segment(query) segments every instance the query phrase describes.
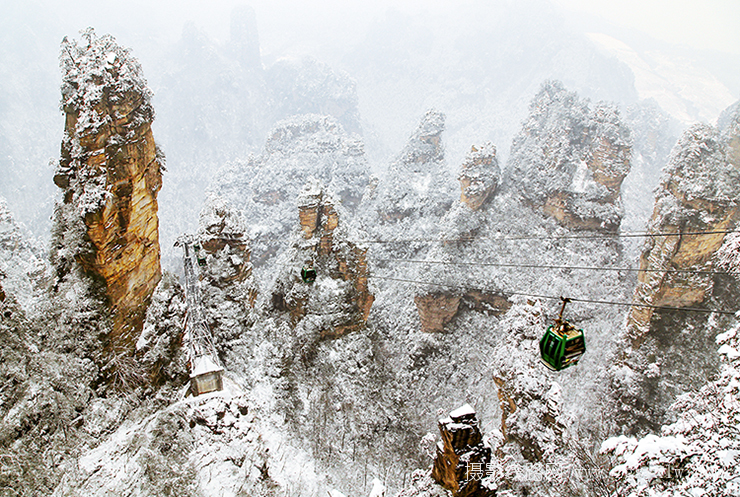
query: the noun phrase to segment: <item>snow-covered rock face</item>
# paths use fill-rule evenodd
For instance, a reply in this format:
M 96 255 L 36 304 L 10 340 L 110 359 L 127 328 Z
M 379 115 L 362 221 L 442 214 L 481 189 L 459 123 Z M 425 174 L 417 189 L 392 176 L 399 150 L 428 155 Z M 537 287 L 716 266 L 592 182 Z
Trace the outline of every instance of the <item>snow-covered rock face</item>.
M 496 148 L 492 143 L 488 142 L 478 148 L 474 146 L 467 155 L 461 167 L 462 170 L 458 178 L 461 184 L 461 202 L 466 204 L 473 210 L 477 210 L 496 189 L 500 183 L 501 175 L 496 154 Z
M 103 279 L 108 302 L 113 315 L 113 328 L 108 348 L 132 350 L 135 337 L 141 329 L 147 304 L 161 276 L 157 209 L 157 195 L 161 185 L 162 158 L 155 145 L 151 129 L 154 113 L 151 103 L 151 92 L 147 87 L 138 61 L 109 34 L 98 38 L 90 28 L 83 33 L 83 44 L 63 39 L 60 59 L 63 73 L 61 106 L 67 116 L 60 160 L 53 180 L 63 191 L 63 202 L 57 204 L 55 216 L 54 263 L 61 279 L 78 263 L 89 276 Z
M 199 229 L 196 236 L 198 243 L 203 252 L 197 255 L 205 259 L 200 279 L 206 279 L 208 283 L 220 288 L 226 288 L 232 283 L 240 283 L 245 281 L 251 276 L 252 266 L 250 260 L 251 255 L 249 250 L 247 234 L 248 226 L 242 214 L 231 208 L 223 200 L 216 197 L 211 197 L 201 213 Z
M 504 317 L 506 328 L 511 331 L 499 346 L 494 357 L 494 380 L 498 388 L 498 397 L 502 413 L 501 430 L 504 445 L 499 451 L 510 452 L 518 445 L 524 458 L 533 463 L 548 459 L 564 442 L 562 437 L 568 421 L 561 411 L 560 386 L 548 378 L 548 374 L 539 362 L 538 342 L 541 329 L 546 325 L 540 302 L 519 299 Z
M 686 130 L 673 149 L 656 194 L 654 210 L 648 228 L 650 234 L 674 234 L 678 236 L 655 236 L 647 239 L 640 257 L 640 271 L 633 297 L 634 304 L 679 307 L 706 307 L 725 311 L 736 309 L 740 288 L 736 275 L 735 236 L 722 233 L 736 228 L 740 213 L 737 200 L 740 195 L 740 170 L 732 164 L 731 123 L 729 119 L 722 131 L 705 124 L 697 124 Z M 649 307 L 631 307 L 626 322 L 626 350 L 619 358 L 620 367 L 612 372 L 613 391 L 618 399 L 615 416 L 629 424 L 628 432 L 637 433 L 656 428 L 664 419 L 667 409 L 678 393 L 702 386 L 701 380 L 718 369 L 718 358 L 712 349 L 713 336 L 727 324 L 727 317 L 656 309 Z M 706 235 L 685 235 L 697 232 L 714 232 Z M 719 269 L 731 274 L 709 274 Z
M 484 442 L 475 411 L 469 404 L 465 405 L 451 412 L 449 417 L 440 419 L 438 424 L 443 443 L 437 445 L 436 456 L 431 474 L 432 478 L 442 486 L 452 492 L 453 497 L 471 497 L 486 494 L 480 490 L 480 482 L 491 457 L 491 448 Z
M 295 224 L 294 215 L 294 206 L 302 185 L 311 177 L 318 179 L 334 194 L 345 208 L 353 210 L 360 200 L 368 178 L 368 167 L 363 144 L 358 138 L 347 136 L 339 123 L 333 118 L 315 115 L 306 115 L 292 118 L 277 124 L 267 141 L 263 155 L 243 163 L 232 163 L 224 170 L 214 191 L 235 207 L 241 209 L 249 221 L 249 235 L 258 238 L 253 247 L 255 265 L 259 266 L 284 246 L 284 240 Z
M 280 258 L 281 267 L 272 290 L 271 304 L 275 310 L 289 313 L 292 327 L 300 326 L 308 333 L 317 333 L 323 337 L 337 337 L 365 326 L 374 298 L 368 287 L 368 274 L 366 258 L 367 249 L 359 247 L 353 242 L 347 241 L 349 230 L 339 222 L 339 207 L 317 179 L 309 179 L 298 199 L 300 224 L 302 229 L 300 236 Z M 316 272 L 316 280 L 312 282 L 302 281 L 300 272 L 304 268 L 313 268 Z
M 206 318 L 210 324 L 217 350 L 221 352 L 228 342 L 242 335 L 246 330 L 246 322 L 257 297 L 257 286 L 252 273 L 251 255 L 248 243 L 248 225 L 243 215 L 218 197 L 210 196 L 201 214 L 199 229 L 196 236 L 200 251 L 198 257 L 203 264 L 200 268 L 201 292 Z
M 269 456 L 257 429 L 255 417 L 249 410 L 245 396 L 225 394 L 207 395 L 178 402 L 143 418 L 134 416 L 119 427 L 106 442 L 83 455 L 76 466 L 69 471 L 53 495 L 57 497 L 76 495 L 96 496 L 113 495 L 138 495 L 147 496 L 176 495 L 184 496 L 267 495 L 276 486 L 268 473 Z
M 715 346 L 723 360 L 719 373 L 698 391 L 681 395 L 671 407 L 675 422 L 661 427 L 659 434 L 650 434 L 640 439 L 622 436 L 609 439 L 602 444 L 601 451 L 612 456 L 614 466 L 610 474 L 619 483 L 617 496 L 728 495 L 740 495 L 740 483 L 738 479 L 738 463 L 740 459 L 740 442 L 737 436 L 737 426 L 740 415 L 740 329 L 736 323 L 731 329 L 716 336 Z
M 182 346 L 184 329 L 183 324 L 186 318 L 187 308 L 184 291 L 173 274 L 165 273 L 153 295 L 151 303 L 148 309 L 143 329 L 136 342 L 136 356 L 143 369 L 147 371 L 148 383 L 156 388 L 168 383 L 178 389 L 188 381 L 187 369 L 187 355 Z
M 453 200 L 452 185 L 447 175 L 441 134 L 444 130 L 445 115 L 435 110 L 429 110 L 423 117 L 419 125 L 396 160 L 391 164 L 385 180 L 381 181 L 369 200 L 374 205 L 370 208 L 377 213 L 379 221 L 385 223 L 394 222 L 408 218 L 415 220 L 429 216 L 441 217 L 449 208 Z
M 41 250 L 23 236 L 22 228 L 17 224 L 4 199 L 0 196 L 0 290 L 4 289 L 7 294 L 6 298 L 13 297 L 22 307 L 29 317 L 37 317 L 39 312 L 43 312 L 41 306 L 46 300 L 45 292 L 52 277 L 52 271 Z
M 740 171 L 731 161 L 732 149 L 729 143 L 737 136 L 723 135 L 710 125 L 698 124 L 688 129 L 678 141 L 664 170 L 662 182 L 656 194 L 655 206 L 648 230 L 652 233 L 672 233 L 733 230 L 740 215 L 737 199 L 740 194 Z M 724 241 L 726 235 L 720 233 L 712 235 L 649 238 L 640 259 L 641 269 L 711 270 L 713 257 Z M 712 293 L 714 280 L 710 275 L 642 272 L 639 276 L 639 284 L 635 294 L 635 302 L 671 306 L 689 306 L 702 303 Z M 630 313 L 629 322 L 634 346 L 638 346 L 649 329 L 654 309 L 634 307 Z
M 558 82 L 550 81 L 545 83 L 530 105 L 530 115 L 512 144 L 508 173 L 508 180 L 526 201 L 570 228 L 617 230 L 622 216 L 620 189 L 622 181 L 630 170 L 631 138 L 629 129 L 622 123 L 617 108 L 601 103 L 590 109 L 587 101 L 580 100 L 574 92 L 569 92 Z
M 85 410 L 94 394 L 93 386 L 99 372 L 91 359 L 65 352 L 84 348 L 79 337 L 86 331 L 86 319 L 61 306 L 70 302 L 61 298 L 62 305 L 54 305 L 49 298 L 53 273 L 42 252 L 23 236 L 23 229 L 15 221 L 4 201 L 0 197 L 0 455 L 0 489 L 7 495 L 49 495 L 61 476 L 82 436 L 78 436 L 80 413 Z M 84 289 L 64 287 L 61 292 L 78 290 L 76 305 L 85 300 Z M 60 340 L 58 336 L 71 329 L 78 340 Z M 97 317 L 90 308 L 86 318 Z

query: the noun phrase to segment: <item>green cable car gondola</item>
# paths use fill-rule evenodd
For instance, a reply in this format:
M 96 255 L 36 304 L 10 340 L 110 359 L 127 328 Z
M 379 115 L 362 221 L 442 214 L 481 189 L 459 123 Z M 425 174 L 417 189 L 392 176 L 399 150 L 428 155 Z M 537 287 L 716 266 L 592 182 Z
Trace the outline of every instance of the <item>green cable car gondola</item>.
M 197 262 L 200 267 L 204 267 L 205 266 L 207 261 L 205 256 L 201 254 L 201 247 L 198 245 L 194 245 L 194 250 L 196 257 Z
M 313 283 L 316 279 L 317 273 L 316 275 L 316 270 L 311 267 L 308 268 L 304 267 L 301 270 L 301 277 L 304 282 L 309 284 Z
M 550 369 L 554 371 L 559 371 L 577 363 L 586 350 L 583 330 L 577 329 L 563 317 L 564 310 L 567 303 L 571 299 L 560 297 L 563 303 L 559 315 L 554 324 L 549 326 L 540 341 L 541 362 Z

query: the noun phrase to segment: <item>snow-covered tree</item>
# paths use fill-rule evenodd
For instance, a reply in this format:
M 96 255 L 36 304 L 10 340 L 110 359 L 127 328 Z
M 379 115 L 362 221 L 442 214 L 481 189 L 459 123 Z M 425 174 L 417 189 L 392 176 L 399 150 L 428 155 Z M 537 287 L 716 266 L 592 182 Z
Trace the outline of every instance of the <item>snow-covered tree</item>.
M 610 474 L 618 481 L 617 495 L 633 497 L 665 497 L 681 495 L 692 496 L 740 496 L 740 434 L 737 429 L 740 424 L 740 323 L 728 330 L 717 336 L 718 352 L 722 357 L 722 366 L 716 376 L 699 390 L 681 395 L 669 409 L 676 421 L 662 427 L 659 434 L 650 434 L 640 438 L 620 436 L 606 440 L 602 445 L 601 451 L 612 456 L 615 464 Z

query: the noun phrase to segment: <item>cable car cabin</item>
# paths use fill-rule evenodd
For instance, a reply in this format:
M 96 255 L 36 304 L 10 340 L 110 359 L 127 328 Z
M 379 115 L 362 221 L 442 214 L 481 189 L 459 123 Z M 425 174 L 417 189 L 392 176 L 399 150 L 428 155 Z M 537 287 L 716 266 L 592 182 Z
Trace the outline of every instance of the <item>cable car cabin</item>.
M 316 279 L 317 274 L 316 273 L 316 269 L 303 267 L 301 270 L 301 277 L 304 282 L 309 284 L 313 283 Z
M 566 320 L 561 318 L 566 304 L 571 299 L 563 298 L 563 305 L 559 315 L 554 324 L 549 326 L 540 341 L 541 362 L 550 369 L 554 371 L 559 371 L 577 363 L 586 350 L 584 334 L 582 329 L 577 329 Z
M 561 327 L 556 328 L 557 325 L 549 325 L 546 331 L 540 342 L 541 361 L 550 369 L 555 371 L 559 371 L 577 363 L 580 358 L 585 352 L 585 341 L 582 329 L 577 329 L 566 321 Z
M 194 245 L 194 249 L 198 265 L 201 267 L 205 266 L 207 261 L 205 256 L 202 255 L 200 250 L 200 246 L 198 245 Z

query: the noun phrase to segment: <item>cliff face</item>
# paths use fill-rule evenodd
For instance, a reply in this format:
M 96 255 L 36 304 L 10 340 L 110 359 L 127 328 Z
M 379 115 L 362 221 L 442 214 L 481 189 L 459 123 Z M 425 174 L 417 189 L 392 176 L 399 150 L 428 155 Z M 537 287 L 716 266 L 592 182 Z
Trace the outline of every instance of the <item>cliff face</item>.
M 697 124 L 686 130 L 673 149 L 656 192 L 655 206 L 648 228 L 648 233 L 673 235 L 651 237 L 646 240 L 640 259 L 640 272 L 632 303 L 639 305 L 630 309 L 626 329 L 627 350 L 619 357 L 618 367 L 613 370 L 611 387 L 615 397 L 615 415 L 628 431 L 635 433 L 658 429 L 665 420 L 666 411 L 680 393 L 702 387 L 706 377 L 717 370 L 719 362 L 714 339 L 718 331 L 732 324 L 726 315 L 676 311 L 637 306 L 645 305 L 733 310 L 740 295 L 740 288 L 737 277 L 726 273 L 728 261 L 734 260 L 737 252 L 735 235 L 721 232 L 736 229 L 740 213 L 737 202 L 740 191 L 740 162 L 735 158 L 733 144 L 737 137 L 740 118 L 740 104 L 726 112 L 720 129 L 704 124 Z M 718 232 L 705 235 L 693 235 L 689 233 Z
M 339 221 L 339 209 L 335 201 L 324 189 L 323 185 L 317 180 L 309 180 L 298 199 L 301 235 L 285 256 L 285 268 L 279 275 L 272 291 L 272 304 L 275 309 L 288 312 L 294 328 L 310 314 L 310 326 L 317 328 L 321 337 L 337 337 L 365 326 L 374 298 L 368 287 L 368 274 L 366 256 L 367 249 L 359 247 L 354 243 L 346 240 L 348 231 Z M 316 282 L 308 283 L 301 281 L 300 271 L 303 267 L 315 269 L 317 274 Z
M 446 324 L 450 322 L 457 313 L 461 298 L 460 296 L 446 294 L 444 293 L 434 293 L 436 294 L 419 295 L 415 296 L 414 301 L 418 311 L 421 322 L 421 330 L 427 332 L 442 332 Z
M 501 175 L 496 154 L 496 148 L 492 143 L 488 142 L 479 148 L 473 146 L 462 165 L 462 170 L 458 178 L 461 184 L 461 201 L 473 210 L 478 210 L 486 200 L 496 189 L 500 183 Z
M 640 258 L 640 269 L 652 271 L 639 273 L 638 285 L 634 297 L 634 303 L 663 306 L 682 307 L 702 304 L 712 294 L 714 281 L 711 275 L 701 274 L 670 273 L 665 271 L 711 271 L 714 265 L 713 258 L 727 236 L 722 233 L 703 235 L 682 235 L 682 233 L 733 230 L 740 215 L 737 199 L 740 194 L 740 164 L 732 144 L 740 138 L 740 133 L 732 133 L 729 126 L 723 135 L 716 129 L 708 125 L 698 124 L 687 130 L 680 139 L 673 150 L 656 195 L 655 206 L 648 229 L 649 233 L 664 233 L 677 235 L 649 238 Z M 628 324 L 633 345 L 638 347 L 647 333 L 655 310 L 651 308 L 632 307 L 629 315 Z
M 295 198 L 299 195 L 301 186 L 310 178 L 318 179 L 336 194 L 343 207 L 351 211 L 355 209 L 360 200 L 368 178 L 368 166 L 363 143 L 356 137 L 347 135 L 341 125 L 334 118 L 318 115 L 303 115 L 282 121 L 275 126 L 265 145 L 263 154 L 258 157 L 252 157 L 245 163 L 234 163 L 224 171 L 215 192 L 231 205 L 241 210 L 250 221 L 250 236 L 260 239 L 252 245 L 253 264 L 258 268 L 280 250 L 295 224 L 294 213 Z
M 579 100 L 576 94 L 568 91 L 558 82 L 546 82 L 530 105 L 530 114 L 523 127 L 512 143 L 510 169 L 510 180 L 525 201 L 569 228 L 617 231 L 622 215 L 620 196 L 620 185 L 630 169 L 631 139 L 629 130 L 622 122 L 616 108 L 601 103 L 591 110 L 587 101 Z
M 489 142 L 478 147 L 473 146 L 461 166 L 461 171 L 458 177 L 461 185 L 460 203 L 454 203 L 452 208 L 446 213 L 440 224 L 445 235 L 452 239 L 470 237 L 481 227 L 475 223 L 478 210 L 495 192 L 500 183 L 501 175 L 497 159 L 495 146 Z M 507 310 L 511 305 L 503 295 L 472 290 L 468 290 L 457 294 L 446 292 L 423 293 L 415 296 L 414 300 L 421 322 L 421 330 L 427 332 L 441 332 L 457 313 L 461 304 L 476 310 L 487 312 L 492 311 L 496 314 Z M 439 259 L 445 260 L 454 258 L 460 251 L 456 243 L 445 243 L 444 248 L 431 251 L 427 256 L 430 260 Z M 433 267 L 429 267 L 430 272 L 436 271 Z
M 445 115 L 435 110 L 428 110 L 419 125 L 396 160 L 391 164 L 387 176 L 389 180 L 381 183 L 369 199 L 376 202 L 373 207 L 382 223 L 394 222 L 408 218 L 416 219 L 426 216 L 443 216 L 452 203 L 453 190 L 446 177 L 445 154 L 441 136 L 445 126 Z
M 414 301 L 421 323 L 421 331 L 428 332 L 442 332 L 447 324 L 457 315 L 461 307 L 470 309 L 487 314 L 497 315 L 505 313 L 512 305 L 502 293 L 484 292 L 477 290 L 467 290 L 459 294 L 440 292 L 415 295 Z
M 157 194 L 161 186 L 162 160 L 153 138 L 151 128 L 154 112 L 150 101 L 151 97 L 138 62 L 110 36 L 96 37 L 91 29 L 83 34 L 83 43 L 63 40 L 61 62 L 63 71 L 62 104 L 66 117 L 60 160 L 53 181 L 63 192 L 63 203 L 57 206 L 56 225 L 58 243 L 56 265 L 60 277 L 71 271 L 73 264 L 79 264 L 87 274 L 103 283 L 113 318 L 113 326 L 109 346 L 128 350 L 141 329 L 148 302 L 161 276 L 158 234 Z
M 218 197 L 210 196 L 200 216 L 200 224 L 197 236 L 199 247 L 198 258 L 202 264 L 200 268 L 201 290 L 206 317 L 214 337 L 215 345 L 218 351 L 222 352 L 227 343 L 246 332 L 246 320 L 254 306 L 257 295 L 257 286 L 252 275 L 251 252 L 248 244 L 247 223 L 243 215 Z

